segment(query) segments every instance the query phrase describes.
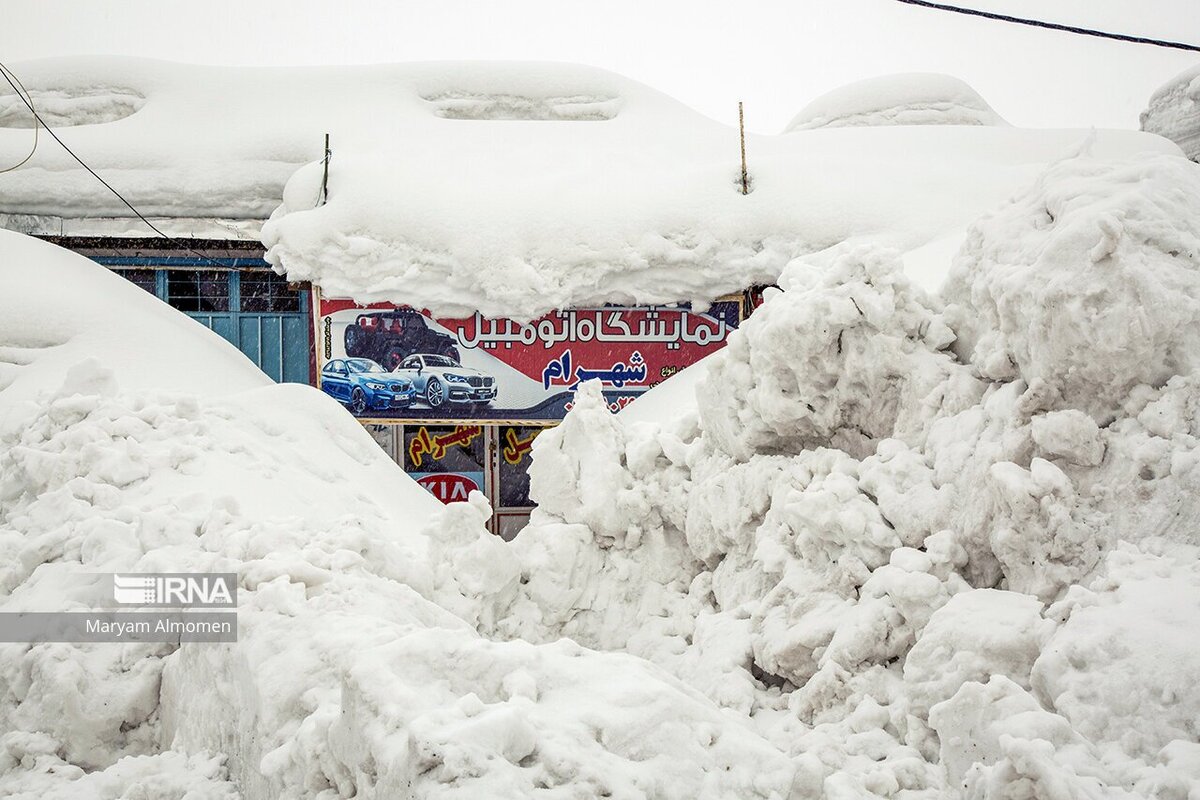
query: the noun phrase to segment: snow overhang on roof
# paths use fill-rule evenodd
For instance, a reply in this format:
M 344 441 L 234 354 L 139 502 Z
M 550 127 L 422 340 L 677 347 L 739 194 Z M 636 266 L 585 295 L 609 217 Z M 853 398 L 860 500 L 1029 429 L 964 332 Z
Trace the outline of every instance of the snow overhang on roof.
M 321 196 L 324 166 L 315 162 L 296 172 L 262 234 L 269 260 L 292 280 L 312 281 L 328 294 L 369 302 L 407 303 L 450 317 L 474 312 L 529 320 L 553 309 L 613 303 L 704 302 L 754 284 L 773 282 L 792 258 L 860 238 L 872 238 L 906 251 L 957 233 L 1034 178 L 1047 165 L 1088 145 L 1099 158 L 1118 157 L 1144 150 L 1176 152 L 1167 142 L 1130 131 L 1020 130 L 1005 125 L 854 127 L 747 136 L 751 192 L 741 194 L 738 131 L 699 115 L 639 84 L 602 73 L 618 101 L 619 114 L 603 121 L 508 121 L 476 113 L 424 114 L 393 138 L 335 146 L 328 174 L 328 202 Z M 544 65 L 514 65 L 471 94 L 477 107 L 506 109 L 513 104 L 488 97 L 514 94 L 509 85 L 543 79 L 547 95 L 600 94 L 575 87 L 581 73 Z M 966 109 L 977 95 L 956 80 L 936 76 L 936 95 L 953 94 Z M 480 80 L 459 70 L 444 86 Z

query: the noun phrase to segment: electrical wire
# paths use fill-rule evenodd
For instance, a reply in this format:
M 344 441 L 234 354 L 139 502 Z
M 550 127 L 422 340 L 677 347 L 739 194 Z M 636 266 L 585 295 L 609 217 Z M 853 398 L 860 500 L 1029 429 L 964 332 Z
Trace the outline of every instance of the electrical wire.
M 974 9 L 955 6 L 921 0 L 896 0 L 903 3 L 933 9 L 1024 25 L 1131 43 L 1144 44 L 1196 52 L 1200 52 L 1200 45 L 1176 42 L 1107 32 L 1055 23 L 1017 17 Z
M 36 152 L 39 142 L 39 132 L 41 125 L 40 119 L 34 113 L 34 136 L 33 145 L 26 157 L 16 164 L 0 170 L 0 174 L 13 171 L 21 167 L 29 161 Z M 32 97 L 19 79 L 14 74 L 12 76 L 20 87 L 18 97 L 23 90 L 25 96 L 20 98 L 25 102 L 27 106 L 33 108 Z
M 17 86 L 20 82 L 16 75 L 4 64 L 0 61 L 0 73 L 30 110 L 35 119 L 35 124 L 40 123 L 47 132 L 67 153 L 123 203 L 139 219 L 160 237 L 177 245 L 182 249 L 215 266 L 225 268 L 223 265 L 200 252 L 189 247 L 179 240 L 166 234 L 151 222 L 122 195 L 64 143 L 39 115 L 33 104 L 20 93 Z

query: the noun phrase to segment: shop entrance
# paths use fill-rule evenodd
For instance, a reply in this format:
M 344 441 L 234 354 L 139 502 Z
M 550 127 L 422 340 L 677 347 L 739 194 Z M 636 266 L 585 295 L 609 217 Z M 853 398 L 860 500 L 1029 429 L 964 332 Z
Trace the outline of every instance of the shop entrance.
M 533 440 L 547 427 L 522 425 L 368 424 L 366 428 L 385 451 L 414 479 L 444 503 L 465 501 L 472 490 L 483 491 L 495 512 L 489 524 L 490 531 L 510 541 L 527 522 L 534 505 L 529 498 L 529 467 Z

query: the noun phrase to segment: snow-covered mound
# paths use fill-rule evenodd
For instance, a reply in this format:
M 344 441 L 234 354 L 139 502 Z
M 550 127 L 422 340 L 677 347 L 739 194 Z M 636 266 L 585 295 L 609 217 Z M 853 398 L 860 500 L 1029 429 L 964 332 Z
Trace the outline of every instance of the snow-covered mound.
M 87 610 L 95 601 L 86 574 L 109 572 L 237 572 L 239 579 L 239 641 L 235 644 L 0 644 L 0 796 L 23 798 L 193 798 L 215 800 L 311 797 L 547 797 L 780 798 L 790 793 L 795 767 L 783 752 L 660 668 L 627 654 L 599 654 L 569 642 L 548 645 L 483 639 L 476 630 L 497 600 L 515 594 L 521 574 L 506 544 L 484 530 L 485 501 L 443 507 L 387 457 L 358 423 L 328 397 L 306 386 L 268 385 L 217 340 L 88 260 L 8 232 L 0 237 L 1 348 L 21 359 L 17 381 L 0 392 L 0 611 Z M 61 325 L 61 336 L 39 351 L 43 294 L 66 309 L 121 308 L 124 327 L 98 312 Z M 141 334 L 128 340 L 109 338 L 108 324 Z M 222 367 L 231 382 L 200 385 Z
M 1200 372 L 1193 357 L 1200 331 L 1196 294 L 1200 245 L 1200 168 L 1176 156 L 1113 162 L 1081 157 L 1061 163 L 969 230 L 944 302 L 908 281 L 896 252 L 848 245 L 818 268 L 802 257 L 785 269 L 781 286 L 713 358 L 692 402 L 662 416 L 609 414 L 596 387 L 586 387 L 561 426 L 537 438 L 531 475 L 538 511 L 513 543 L 523 574 L 519 590 L 491 613 L 493 634 L 551 641 L 566 634 L 582 644 L 640 655 L 658 663 L 752 724 L 796 763 L 795 798 L 1184 798 L 1200 793 L 1200 633 Z
M 1157 90 L 1150 99 L 1147 109 L 1140 116 L 1142 130 L 1160 135 L 1176 143 L 1191 160 L 1200 161 L 1200 64 L 1176 76 Z
M 934 125 L 974 125 L 1003 126 L 1007 124 L 973 88 L 958 78 L 938 73 L 904 73 L 877 77 L 856 82 L 826 93 L 806 106 L 786 127 L 784 132 L 832 127 Z
M 157 389 L 210 394 L 225 394 L 268 385 L 271 381 L 242 354 L 213 331 L 177 312 L 139 288 L 84 259 L 33 238 L 0 229 L 0 384 L 5 406 L 60 386 L 68 367 L 88 357 L 103 353 L 106 368 L 127 389 Z

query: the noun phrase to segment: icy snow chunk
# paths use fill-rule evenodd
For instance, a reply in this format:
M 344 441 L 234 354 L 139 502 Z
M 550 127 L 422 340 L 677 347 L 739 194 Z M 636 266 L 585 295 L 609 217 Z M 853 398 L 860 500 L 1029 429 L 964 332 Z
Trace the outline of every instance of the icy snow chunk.
M 609 412 L 598 379 L 581 384 L 576 391 L 575 406 L 560 425 L 534 441 L 534 450 L 539 454 L 530 467 L 531 498 L 544 511 L 571 522 L 588 524 L 596 535 L 612 541 L 623 541 L 629 528 L 649 510 L 638 501 L 629 472 L 624 469 L 624 440 L 622 424 Z
M 28 89 L 29 98 L 45 125 L 56 128 L 113 122 L 131 116 L 145 104 L 145 97 L 134 89 L 92 86 L 69 90 L 43 89 Z M 35 121 L 27 106 L 16 93 L 0 94 L 0 128 L 34 128 Z
M 804 108 L 785 128 L 785 132 L 832 127 L 902 125 L 984 125 L 1001 126 L 1007 124 L 974 89 L 960 79 L 948 75 L 933 73 L 906 73 L 871 78 L 843 86 L 820 97 Z
M 1101 767 L 1087 742 L 1063 718 L 1043 709 L 1029 692 L 1002 674 L 994 674 L 984 682 L 967 682 L 949 699 L 935 706 L 929 714 L 930 723 L 937 732 L 941 743 L 940 754 L 950 780 L 966 789 L 965 796 L 974 800 L 1015 800 L 1020 797 L 1041 800 L 1076 800 L 1080 798 L 1100 798 L 1101 781 L 1093 775 Z
M 1033 440 L 1042 453 L 1051 457 L 1060 457 L 1071 463 L 1081 466 L 1097 466 L 1103 458 L 1104 446 L 1098 426 L 1092 418 L 1080 411 L 1069 409 L 1035 416 L 1031 420 Z
M 1053 463 L 1040 458 L 1033 458 L 1029 470 L 1011 462 L 1000 462 L 992 465 L 988 472 L 990 493 L 995 504 L 990 541 L 992 550 L 1002 567 L 1010 589 L 1036 595 L 1046 601 L 1053 600 L 1063 588 L 1084 578 L 1100 560 L 1102 549 L 1110 542 L 1096 519 L 1081 507 L 1071 479 Z
M 912 704 L 917 713 L 924 714 L 934 705 L 953 696 L 965 682 L 986 680 L 992 675 L 1002 675 L 1028 689 L 1030 672 L 1037 657 L 1056 625 L 1041 616 L 1042 604 L 1032 597 L 1014 592 L 986 589 L 958 593 L 934 613 L 905 659 L 904 677 L 911 690 Z
M 807 448 L 833 445 L 861 458 L 872 453 L 879 440 L 911 434 L 918 423 L 921 400 L 952 371 L 951 357 L 942 351 L 954 338 L 921 290 L 909 283 L 896 253 L 867 246 L 846 249 L 824 269 L 802 261 L 794 262 L 780 280 L 786 291 L 773 297 L 754 313 L 753 321 L 732 334 L 725 350 L 714 358 L 707 378 L 698 386 L 699 413 L 706 432 L 721 449 L 742 461 L 754 453 L 795 453 Z
M 1139 384 L 1160 386 L 1173 376 L 1190 374 L 1200 361 L 1200 167 L 1177 157 L 1151 156 L 1114 163 L 1079 156 L 1048 168 L 1033 187 L 973 226 L 945 286 L 946 318 L 960 338 L 954 349 L 972 362 L 987 379 L 1003 381 L 1019 377 L 1061 397 L 1057 407 L 1082 409 L 1102 425 L 1111 421 L 1130 392 Z

